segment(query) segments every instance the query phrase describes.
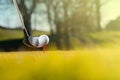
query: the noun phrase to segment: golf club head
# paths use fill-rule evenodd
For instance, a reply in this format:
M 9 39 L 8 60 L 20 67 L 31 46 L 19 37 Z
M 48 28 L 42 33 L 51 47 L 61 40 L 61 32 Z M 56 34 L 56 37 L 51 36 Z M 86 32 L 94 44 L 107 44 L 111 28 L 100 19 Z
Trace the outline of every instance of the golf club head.
M 49 42 L 49 37 L 46 35 L 42 35 L 38 37 L 29 37 L 24 39 L 23 41 L 26 46 L 34 48 L 38 48 L 43 47 L 43 46 L 48 44 Z

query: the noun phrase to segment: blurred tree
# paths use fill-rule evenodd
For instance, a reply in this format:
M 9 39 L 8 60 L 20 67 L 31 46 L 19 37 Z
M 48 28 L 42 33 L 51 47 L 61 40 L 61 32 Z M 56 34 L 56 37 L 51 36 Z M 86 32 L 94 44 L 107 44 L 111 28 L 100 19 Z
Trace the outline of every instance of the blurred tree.
M 100 30 L 101 28 L 101 24 L 100 26 L 101 20 L 100 11 L 101 5 L 102 7 L 100 0 L 18 0 L 19 7 L 22 13 L 24 20 L 25 25 L 30 35 L 31 33 L 31 17 L 35 10 L 36 6 L 41 4 L 41 3 L 45 5 L 47 11 L 45 13 L 47 16 L 50 28 L 52 38 L 59 50 L 60 49 L 71 49 L 72 47 L 73 42 L 73 38 L 79 39 L 80 38 L 82 34 L 84 34 L 88 32 Z M 1 0 L 3 1 L 5 0 Z
M 22 14 L 25 26 L 28 31 L 28 34 L 31 35 L 31 16 L 34 11 L 35 8 L 37 4 L 37 0 L 19 0 L 18 3 L 20 10 Z
M 98 26 L 97 30 L 100 31 L 102 30 L 101 23 L 101 7 L 105 5 L 107 3 L 113 0 L 102 0 L 104 1 L 99 0 L 95 0 L 96 8 L 97 20 L 97 28 Z
M 100 10 L 101 6 L 100 0 L 95 0 L 96 2 L 96 7 L 97 19 L 97 23 L 98 29 L 96 30 L 100 31 L 101 29 L 101 14 Z
M 73 14 L 72 19 L 72 23 L 74 27 L 73 28 L 73 29 L 77 36 L 78 35 L 79 36 L 81 34 L 88 33 L 86 32 L 96 31 L 96 12 L 94 4 L 94 0 L 81 0 L 80 3 L 80 4 L 75 13 Z
M 46 0 L 45 4 L 46 4 L 48 9 L 46 10 L 50 11 L 48 13 L 48 17 L 49 21 L 53 21 L 53 22 L 56 27 L 56 32 L 54 36 L 56 36 L 55 41 L 58 48 L 61 49 L 64 47 L 65 49 L 69 49 L 71 48 L 73 43 L 71 38 L 73 38 L 71 37 L 76 35 L 74 34 L 81 35 L 79 34 L 84 33 L 88 31 L 93 31 L 91 30 L 95 29 L 96 20 L 95 19 L 95 13 L 94 0 L 49 0 L 51 1 L 47 0 Z
M 52 6 L 53 1 L 52 3 L 53 0 L 44 0 L 47 10 L 48 21 L 49 23 L 50 29 L 50 33 L 52 37 L 54 33 L 53 25 L 52 15 L 51 11 L 52 13 L 51 9 L 53 5 Z
M 70 47 L 71 42 L 70 41 L 71 34 L 69 33 L 71 33 L 70 30 L 71 25 L 69 24 L 72 24 L 68 21 L 70 21 L 69 17 L 70 18 L 69 14 L 70 10 L 70 5 L 71 7 L 72 0 L 49 0 L 51 1 L 47 0 L 46 1 L 46 2 L 48 13 L 48 18 L 51 24 L 53 22 L 56 27 L 56 33 L 54 33 L 55 38 L 54 41 L 55 41 L 58 48 L 61 49 L 64 47 L 64 48 L 69 49 Z M 53 34 L 53 31 L 50 32 Z
M 120 29 L 120 17 L 117 18 L 117 19 L 110 21 L 107 25 L 105 29 L 108 30 L 115 31 L 119 31 Z

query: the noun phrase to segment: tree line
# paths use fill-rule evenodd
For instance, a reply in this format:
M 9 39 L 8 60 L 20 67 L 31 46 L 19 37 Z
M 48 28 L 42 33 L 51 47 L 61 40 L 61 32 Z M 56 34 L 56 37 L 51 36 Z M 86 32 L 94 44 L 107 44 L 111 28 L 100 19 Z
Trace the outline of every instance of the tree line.
M 52 42 L 56 45 L 58 49 L 72 49 L 75 41 L 80 41 L 82 40 L 81 36 L 86 33 L 91 32 L 101 31 L 102 29 L 100 24 L 101 22 L 101 15 L 100 10 L 102 5 L 100 1 L 101 0 L 17 0 L 20 10 L 21 10 L 25 25 L 27 29 L 29 34 L 31 35 L 31 24 L 32 14 L 36 14 L 36 11 L 34 10 L 37 10 L 36 7 L 38 5 L 44 4 L 46 6 L 46 10 L 45 14 L 47 15 L 48 23 L 49 21 L 50 31 L 50 38 Z M 8 0 L 1 0 L 0 3 L 1 4 L 3 4 L 4 1 L 7 1 L 8 3 Z M 13 4 L 12 0 L 10 0 L 9 3 Z M 108 0 L 104 1 L 107 2 L 107 1 Z

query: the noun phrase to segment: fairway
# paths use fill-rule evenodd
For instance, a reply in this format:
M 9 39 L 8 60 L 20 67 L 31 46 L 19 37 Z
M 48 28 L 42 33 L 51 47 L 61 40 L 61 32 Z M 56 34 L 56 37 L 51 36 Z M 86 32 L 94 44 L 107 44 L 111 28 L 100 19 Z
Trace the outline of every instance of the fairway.
M 87 50 L 69 51 L 47 51 L 44 55 L 42 51 L 24 52 L 11 52 L 9 53 L 1 52 L 0 57 L 0 80 L 120 80 L 120 75 L 119 77 L 120 71 L 120 50 L 118 49 L 99 49 L 91 50 L 93 49 L 89 49 Z
M 120 0 L 0 0 L 0 80 L 120 80 L 120 10 L 116 10 L 120 8 Z

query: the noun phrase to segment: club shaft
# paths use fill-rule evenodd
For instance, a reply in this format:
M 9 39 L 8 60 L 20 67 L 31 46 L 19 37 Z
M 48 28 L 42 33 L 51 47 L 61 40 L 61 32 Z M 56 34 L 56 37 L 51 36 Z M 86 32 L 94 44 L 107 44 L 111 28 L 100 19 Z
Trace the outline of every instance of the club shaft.
M 17 1 L 15 0 L 13 0 L 14 5 L 16 9 L 19 19 L 22 25 L 22 27 L 24 31 L 25 36 L 29 37 L 29 35 L 26 28 L 24 24 L 23 18 L 19 8 L 18 9 Z

